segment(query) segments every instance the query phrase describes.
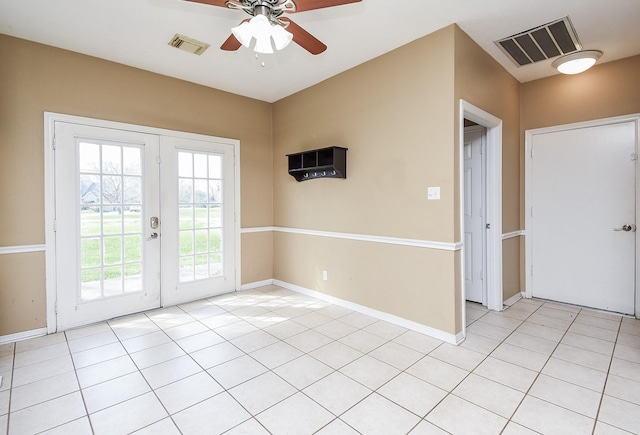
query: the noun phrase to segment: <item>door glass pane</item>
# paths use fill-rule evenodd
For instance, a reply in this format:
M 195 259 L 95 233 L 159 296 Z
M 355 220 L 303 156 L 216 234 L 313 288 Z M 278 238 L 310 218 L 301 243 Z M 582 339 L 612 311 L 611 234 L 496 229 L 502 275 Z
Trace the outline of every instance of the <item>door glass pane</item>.
M 100 208 L 86 207 L 82 207 L 80 213 L 80 222 L 81 228 L 80 230 L 81 236 L 95 236 L 100 235 L 100 221 L 101 215 L 98 210 Z
M 221 179 L 222 169 L 221 171 L 222 165 L 222 159 L 220 155 L 209 155 L 209 177 L 213 179 Z
M 222 209 L 219 204 L 214 204 L 209 207 L 209 228 L 216 228 L 221 227 L 222 223 L 221 215 Z
M 197 179 L 194 182 L 194 202 L 201 204 L 207 203 L 208 191 L 208 185 L 207 180 Z
M 208 230 L 195 230 L 195 253 L 208 253 Z
M 86 175 L 80 174 L 80 202 L 87 205 L 100 203 L 101 191 L 101 184 L 100 177 L 95 175 Z
M 124 202 L 127 204 L 136 205 L 141 204 L 142 200 L 141 177 L 126 176 L 123 180 L 124 182 Z M 131 207 L 128 208 L 131 209 Z
M 79 159 L 80 171 L 86 173 L 100 173 L 100 146 L 96 144 L 86 143 L 81 143 L 79 151 Z
M 180 231 L 179 246 L 180 251 L 181 255 L 191 256 L 194 253 L 193 248 L 193 231 Z
M 124 238 L 124 251 L 125 263 L 129 264 L 134 263 L 139 263 L 142 259 L 142 250 L 141 252 L 142 242 L 141 237 L 138 233 L 133 235 L 126 235 Z
M 103 204 L 120 204 L 122 201 L 122 176 L 102 176 L 102 182 Z
M 124 216 L 124 232 L 127 233 L 139 234 L 142 230 L 142 222 L 140 210 L 139 206 L 137 208 L 131 207 L 129 211 L 125 211 Z
M 193 176 L 193 164 L 192 153 L 186 152 L 178 152 L 179 177 L 187 177 L 189 178 Z
M 80 299 L 85 301 L 117 296 L 127 293 L 142 291 L 143 262 L 142 201 L 143 184 L 142 149 L 134 145 L 104 144 L 97 142 L 81 141 L 78 145 L 78 164 L 80 201 L 78 210 L 80 226 L 79 230 L 80 259 Z
M 220 254 L 210 254 L 209 257 L 209 263 L 210 261 L 209 267 L 211 275 L 214 276 L 218 275 L 222 275 L 223 271 L 222 266 L 222 255 Z
M 222 231 L 220 227 L 216 229 L 210 229 L 210 243 L 209 252 L 213 253 L 217 253 L 222 252 Z
M 222 262 L 222 225 L 223 190 L 222 179 L 222 155 L 213 153 L 205 154 L 180 151 L 178 155 L 180 226 L 179 232 L 180 256 L 179 265 L 181 282 L 185 282 L 209 278 L 222 275 L 223 271 Z
M 193 179 L 187 179 L 181 178 L 179 181 L 179 202 L 182 204 L 193 203 Z
M 140 176 L 142 175 L 141 162 L 141 154 L 139 149 L 135 148 L 127 147 L 123 147 L 123 157 L 124 169 L 123 173 L 126 175 L 135 175 Z
M 194 209 L 193 205 L 180 205 L 179 210 L 179 216 L 180 220 L 179 227 L 181 229 L 190 229 L 194 227 L 194 213 L 193 209 Z
M 207 279 L 209 277 L 208 268 L 208 255 L 195 255 L 195 280 L 203 279 Z
M 103 212 L 102 216 L 103 220 L 103 226 L 102 228 L 103 234 L 122 234 L 123 222 L 122 207 L 112 206 L 107 207 L 103 207 Z
M 81 266 L 84 268 L 99 267 L 101 264 L 101 238 L 81 238 Z
M 102 172 L 108 174 L 122 174 L 121 155 L 121 147 L 112 145 L 102 145 Z
M 193 159 L 194 157 L 194 177 L 198 178 L 202 178 L 206 179 L 208 175 L 207 170 L 207 155 L 199 154 L 194 154 Z

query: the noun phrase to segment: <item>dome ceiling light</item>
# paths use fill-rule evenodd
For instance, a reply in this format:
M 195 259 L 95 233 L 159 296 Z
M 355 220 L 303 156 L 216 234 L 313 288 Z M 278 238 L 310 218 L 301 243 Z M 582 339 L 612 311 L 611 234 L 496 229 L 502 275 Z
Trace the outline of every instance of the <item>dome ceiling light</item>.
M 577 74 L 585 71 L 592 67 L 603 54 L 601 51 L 595 50 L 582 50 L 562 56 L 552 62 L 552 66 L 557 69 L 560 73 L 567 74 Z

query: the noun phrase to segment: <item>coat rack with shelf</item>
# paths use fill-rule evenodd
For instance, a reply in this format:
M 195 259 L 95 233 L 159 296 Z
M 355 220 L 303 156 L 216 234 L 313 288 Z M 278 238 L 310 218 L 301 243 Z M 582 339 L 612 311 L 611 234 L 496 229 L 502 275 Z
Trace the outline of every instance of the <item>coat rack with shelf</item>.
M 298 181 L 303 181 L 318 178 L 346 178 L 346 154 L 347 148 L 333 146 L 331 147 L 313 150 L 287 155 L 288 159 L 288 172 Z

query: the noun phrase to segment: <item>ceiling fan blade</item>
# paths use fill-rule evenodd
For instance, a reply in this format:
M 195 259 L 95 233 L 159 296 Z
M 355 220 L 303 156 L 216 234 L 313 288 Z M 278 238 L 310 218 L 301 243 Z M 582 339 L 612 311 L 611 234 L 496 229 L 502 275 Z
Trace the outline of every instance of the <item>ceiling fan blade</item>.
M 295 0 L 296 12 L 300 12 L 330 7 L 353 3 L 359 2 L 363 0 Z
M 184 0 L 187 1 L 215 6 L 226 7 L 227 7 L 226 4 L 227 0 Z
M 293 41 L 312 54 L 316 55 L 324 52 L 327 48 L 327 46 L 288 18 L 281 17 L 280 20 L 289 24 L 285 29 L 293 34 Z
M 219 47 L 223 50 L 228 51 L 234 51 L 238 50 L 241 46 L 241 44 L 236 37 L 232 34 L 227 38 L 227 40 Z

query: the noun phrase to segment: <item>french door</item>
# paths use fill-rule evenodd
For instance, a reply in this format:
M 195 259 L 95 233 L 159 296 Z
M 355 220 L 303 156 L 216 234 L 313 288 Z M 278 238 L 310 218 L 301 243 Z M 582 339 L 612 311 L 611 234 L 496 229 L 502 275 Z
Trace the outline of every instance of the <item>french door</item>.
M 161 143 L 162 179 L 162 195 L 163 211 L 162 262 L 163 304 L 171 305 L 231 291 L 235 289 L 235 247 L 233 230 L 235 219 L 234 188 L 234 150 L 233 145 L 178 137 L 162 136 Z
M 235 205 L 234 146 L 228 143 L 168 136 L 164 134 L 55 121 L 54 171 L 55 185 L 55 272 L 56 330 L 62 330 L 115 317 L 235 290 Z

